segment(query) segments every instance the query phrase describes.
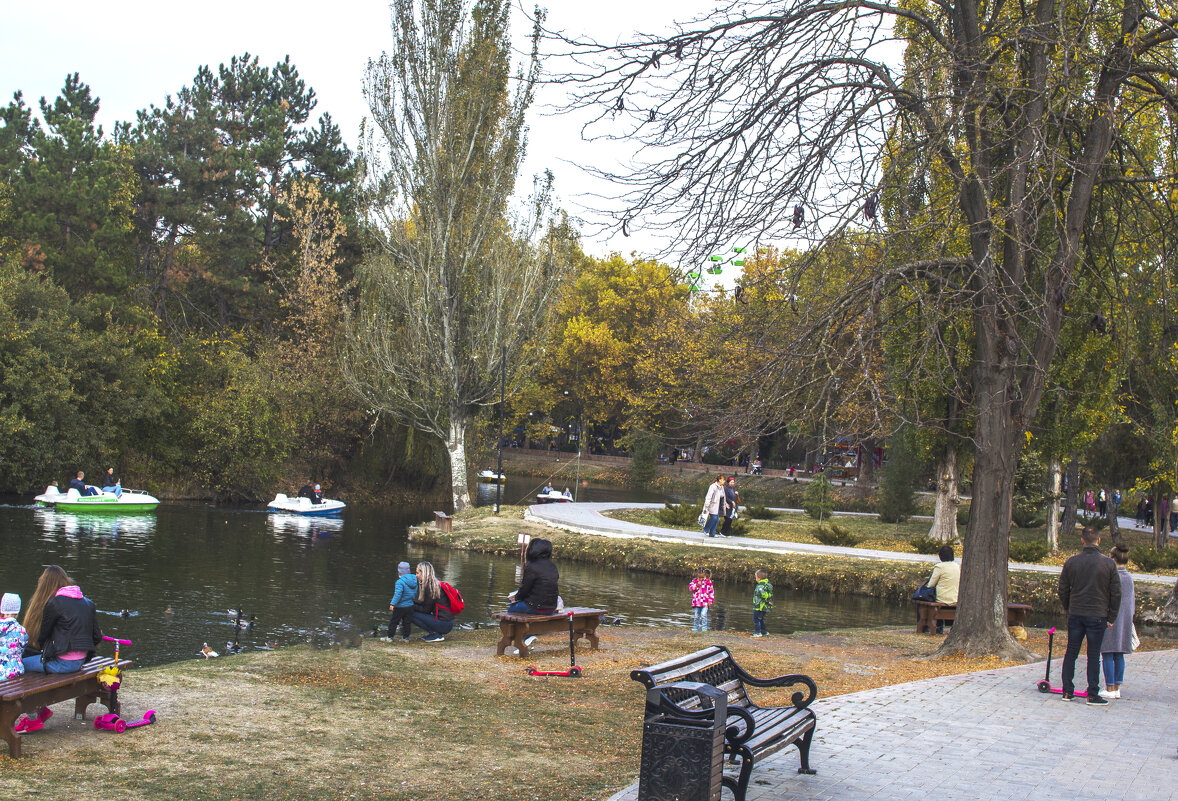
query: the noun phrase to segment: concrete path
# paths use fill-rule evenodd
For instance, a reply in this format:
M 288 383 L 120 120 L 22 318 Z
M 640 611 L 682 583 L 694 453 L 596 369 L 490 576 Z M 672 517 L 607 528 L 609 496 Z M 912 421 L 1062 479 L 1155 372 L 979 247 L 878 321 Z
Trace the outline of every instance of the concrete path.
M 938 556 L 804 543 L 785 542 L 744 537 L 708 538 L 700 532 L 650 526 L 606 517 L 601 512 L 619 509 L 662 509 L 663 503 L 611 502 L 542 504 L 530 506 L 524 518 L 565 530 L 617 538 L 647 538 L 668 542 L 741 550 L 750 550 L 774 553 L 796 553 L 843 556 L 857 558 L 933 564 L 938 561 Z M 1011 562 L 1010 569 L 1059 575 L 1061 568 L 1054 566 Z M 1150 574 L 1132 574 L 1135 580 L 1173 585 L 1176 577 Z
M 1178 686 L 1178 650 L 1132 654 L 1128 658 L 1122 699 L 1101 707 L 1089 707 L 1080 698 L 1065 704 L 1058 695 L 1039 693 L 1034 684 L 1043 677 L 1044 663 L 909 683 L 816 701 L 817 729 L 810 757 L 817 776 L 797 776 L 798 752 L 790 747 L 754 768 L 747 801 L 1076 801 L 1178 801 L 1178 716 L 1174 715 Z M 636 783 L 612 797 L 611 801 L 637 801 Z M 1059 661 L 1052 665 L 1052 677 L 1058 683 Z M 1076 667 L 1083 676 L 1083 656 Z

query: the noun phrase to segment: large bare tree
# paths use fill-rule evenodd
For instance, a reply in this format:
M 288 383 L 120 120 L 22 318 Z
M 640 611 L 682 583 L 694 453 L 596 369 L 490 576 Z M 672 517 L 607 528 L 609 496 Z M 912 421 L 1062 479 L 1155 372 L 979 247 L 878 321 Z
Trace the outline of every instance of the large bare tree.
M 1078 271 L 1092 268 L 1080 258 L 1095 187 L 1103 180 L 1158 180 L 1157 167 L 1119 138 L 1118 123 L 1161 102 L 1173 106 L 1175 20 L 1169 5 L 1129 0 L 1090 3 L 874 0 L 727 2 L 708 16 L 618 44 L 600 44 L 564 34 L 553 34 L 577 64 L 564 75 L 582 109 L 597 110 L 587 134 L 630 139 L 640 145 L 638 164 L 610 175 L 627 189 L 613 213 L 624 233 L 643 227 L 676 232 L 679 253 L 693 262 L 723 242 L 784 240 L 817 243 L 843 227 L 862 226 L 879 241 L 882 257 L 864 261 L 846 288 L 789 341 L 760 379 L 759 403 L 778 402 L 796 382 L 801 365 L 853 319 L 855 348 L 867 354 L 897 325 L 917 326 L 905 367 L 961 401 L 975 458 L 957 623 L 941 651 L 1026 657 L 1006 628 L 1007 568 L 1015 464 L 1040 401 Z M 912 411 L 891 385 L 880 385 L 877 398 L 903 417 Z M 791 309 L 783 305 L 779 325 L 789 325 Z
M 509 380 L 529 363 L 529 345 L 546 322 L 569 261 L 560 246 L 569 240 L 560 226 L 547 227 L 551 176 L 538 181 L 528 206 L 512 214 L 511 202 L 526 143 L 525 113 L 532 100 L 538 69 L 536 50 L 513 76 L 509 32 L 509 4 L 503 0 L 396 0 L 391 4 L 393 48 L 369 64 L 364 89 L 373 116 L 361 149 L 366 171 L 365 221 L 371 235 L 371 249 L 357 273 L 360 297 L 350 328 L 347 374 L 350 385 L 372 408 L 444 440 L 449 456 L 454 508 L 459 512 L 470 505 L 466 460 L 466 433 L 479 407 L 498 400 L 501 352 L 507 352 Z

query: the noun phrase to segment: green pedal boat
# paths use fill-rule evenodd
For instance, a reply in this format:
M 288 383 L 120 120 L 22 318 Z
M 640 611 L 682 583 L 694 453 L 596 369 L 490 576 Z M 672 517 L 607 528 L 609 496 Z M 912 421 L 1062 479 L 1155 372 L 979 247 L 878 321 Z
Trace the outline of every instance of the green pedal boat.
M 159 500 L 145 491 L 129 489 L 123 489 L 120 495 L 100 491 L 97 495 L 83 496 L 73 487 L 62 493 L 56 485 L 50 485 L 45 492 L 34 498 L 38 504 L 62 511 L 96 513 L 118 513 L 153 512 L 159 504 Z

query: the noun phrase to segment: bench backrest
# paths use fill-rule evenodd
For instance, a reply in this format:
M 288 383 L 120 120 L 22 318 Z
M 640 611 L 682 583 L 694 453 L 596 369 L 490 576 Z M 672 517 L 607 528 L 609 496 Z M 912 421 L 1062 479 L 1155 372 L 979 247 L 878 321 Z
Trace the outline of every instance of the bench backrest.
M 702 650 L 656 665 L 632 671 L 631 678 L 641 683 L 649 689 L 682 681 L 701 682 L 714 686 L 726 693 L 728 707 L 749 707 L 750 702 L 743 683 L 739 676 L 734 662 L 727 648 L 723 646 L 711 646 Z M 666 693 L 669 699 L 687 709 L 699 708 L 699 697 L 693 693 L 677 690 L 671 690 Z
M 0 701 L 14 700 L 39 692 L 69 685 L 82 679 L 94 676 L 106 668 L 116 666 L 116 660 L 112 657 L 97 657 L 85 663 L 79 671 L 73 673 L 59 674 L 26 673 L 20 676 L 0 682 Z M 120 669 L 132 667 L 133 662 L 129 660 L 117 660 L 117 665 Z

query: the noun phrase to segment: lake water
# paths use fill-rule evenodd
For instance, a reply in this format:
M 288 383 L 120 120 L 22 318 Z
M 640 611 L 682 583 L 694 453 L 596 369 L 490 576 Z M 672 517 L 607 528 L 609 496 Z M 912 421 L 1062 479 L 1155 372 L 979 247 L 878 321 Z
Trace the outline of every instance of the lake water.
M 257 618 L 257 623 L 238 637 L 239 646 L 250 649 L 326 640 L 346 615 L 357 630 L 384 629 L 398 561 L 432 561 L 439 574 L 461 590 L 468 604 L 460 623 L 489 623 L 491 613 L 505 607 L 505 595 L 518 586 L 519 566 L 514 559 L 409 545 L 406 526 L 432 518 L 432 510 L 350 506 L 341 519 L 318 519 L 207 505 L 161 505 L 154 515 L 116 516 L 61 513 L 11 500 L 0 508 L 3 554 L 0 564 L 0 591 L 18 592 L 27 604 L 43 566 L 59 563 L 98 605 L 103 632 L 135 642 L 126 653 L 144 666 L 194 658 L 204 642 L 220 652 L 235 635 L 233 609 Z M 567 604 L 604 608 L 628 625 L 691 625 L 686 579 L 559 561 L 562 596 Z M 768 628 L 774 633 L 842 627 L 907 625 L 913 620 L 911 610 L 866 598 L 809 595 L 779 590 Z M 712 627 L 751 629 L 751 585 L 717 582 Z M 637 499 L 630 491 L 588 489 L 582 500 Z M 533 479 L 511 480 L 525 491 Z

